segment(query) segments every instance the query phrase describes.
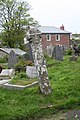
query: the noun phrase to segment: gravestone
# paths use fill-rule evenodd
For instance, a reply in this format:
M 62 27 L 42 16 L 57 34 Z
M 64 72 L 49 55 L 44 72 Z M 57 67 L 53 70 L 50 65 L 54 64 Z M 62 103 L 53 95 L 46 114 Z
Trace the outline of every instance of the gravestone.
M 3 69 L 1 73 L 0 72 L 0 77 L 1 81 L 3 79 L 9 79 L 13 78 L 15 74 L 15 70 L 13 69 Z
M 47 46 L 47 53 L 49 57 L 52 57 L 52 53 L 54 48 L 52 45 L 48 45 L 50 46 Z
M 35 66 L 26 66 L 26 73 L 29 78 L 33 78 L 37 77 L 37 73 L 36 68 Z
M 61 47 L 62 46 L 56 45 L 54 48 L 53 53 L 53 57 L 57 60 L 63 60 L 63 51 Z
M 65 46 L 62 45 L 61 47 L 63 55 L 65 55 L 65 50 L 66 50 Z
M 27 59 L 33 62 L 34 62 L 33 57 L 31 44 L 28 42 L 27 42 L 25 46 L 27 50 L 28 54 L 28 58 Z
M 14 51 L 12 49 L 9 55 L 8 62 L 8 67 L 11 68 L 15 68 L 15 64 L 17 63 L 17 58 L 18 58 Z

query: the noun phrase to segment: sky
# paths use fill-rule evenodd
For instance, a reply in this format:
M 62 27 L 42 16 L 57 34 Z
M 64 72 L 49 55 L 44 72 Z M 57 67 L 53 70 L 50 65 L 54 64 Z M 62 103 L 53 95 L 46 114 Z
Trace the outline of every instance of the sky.
M 31 10 L 29 12 L 31 16 L 32 17 L 36 20 L 38 21 L 41 26 L 54 26 L 60 28 L 61 25 L 63 24 L 65 28 L 65 30 L 73 33 L 80 33 L 80 12 L 79 14 L 80 10 L 80 0 L 24 0 L 27 2 L 31 5 Z

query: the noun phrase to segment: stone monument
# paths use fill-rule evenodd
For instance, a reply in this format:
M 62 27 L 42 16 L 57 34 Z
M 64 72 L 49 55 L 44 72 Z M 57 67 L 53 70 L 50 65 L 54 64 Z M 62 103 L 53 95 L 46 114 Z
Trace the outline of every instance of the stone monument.
M 53 53 L 53 57 L 57 60 L 63 60 L 63 51 L 61 47 L 62 46 L 56 45 L 54 48 Z
M 13 50 L 11 50 L 8 60 L 8 67 L 11 68 L 15 68 L 15 64 L 17 63 L 17 56 Z
M 52 92 L 50 85 L 48 75 L 46 64 L 46 61 L 45 61 L 42 49 L 41 38 L 41 32 L 36 28 L 32 28 L 34 29 L 29 29 L 29 39 L 31 44 L 33 56 L 34 62 L 37 72 L 37 76 L 39 81 L 39 85 L 41 92 L 45 95 L 51 94 L 51 90 Z M 33 40 L 30 39 L 31 37 L 32 39 Z

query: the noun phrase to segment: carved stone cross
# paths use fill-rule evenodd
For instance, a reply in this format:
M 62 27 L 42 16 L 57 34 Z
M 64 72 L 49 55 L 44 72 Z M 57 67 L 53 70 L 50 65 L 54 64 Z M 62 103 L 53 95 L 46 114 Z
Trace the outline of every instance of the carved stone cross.
M 31 40 L 30 38 L 32 38 L 32 42 L 30 41 L 32 49 L 32 50 L 34 61 L 35 67 L 36 65 L 38 79 L 39 81 L 39 85 L 41 92 L 45 95 L 51 94 L 51 90 L 52 92 L 50 85 L 48 75 L 46 64 L 46 61 L 45 61 L 42 49 L 41 40 L 41 35 L 40 31 L 39 31 L 36 29 L 30 29 L 29 34 L 30 35 L 29 38 Z

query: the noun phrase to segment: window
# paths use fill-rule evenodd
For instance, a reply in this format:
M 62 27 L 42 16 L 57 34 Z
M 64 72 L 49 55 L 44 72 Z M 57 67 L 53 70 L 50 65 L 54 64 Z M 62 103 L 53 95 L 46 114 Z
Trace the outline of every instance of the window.
M 56 41 L 60 41 L 60 35 L 56 35 Z
M 51 41 L 51 36 L 52 35 L 48 34 L 46 36 L 47 41 Z

